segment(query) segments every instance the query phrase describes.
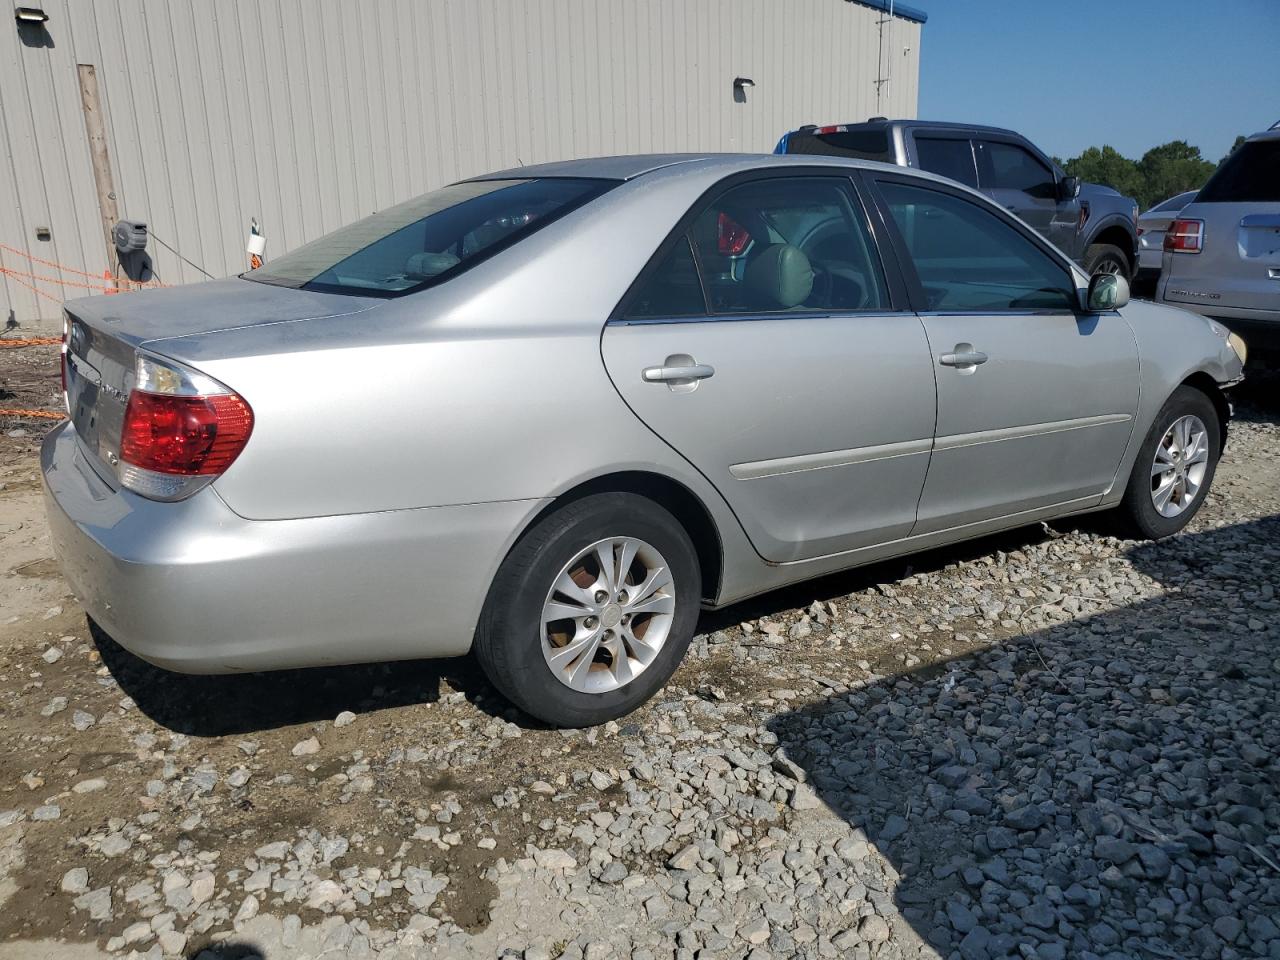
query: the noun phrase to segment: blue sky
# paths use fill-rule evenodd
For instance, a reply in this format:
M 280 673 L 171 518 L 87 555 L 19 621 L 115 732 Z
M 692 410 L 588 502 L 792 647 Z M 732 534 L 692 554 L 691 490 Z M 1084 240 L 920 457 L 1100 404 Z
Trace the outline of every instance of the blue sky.
M 1280 120 L 1280 0 L 909 0 L 929 15 L 922 32 L 919 118 L 988 123 L 1018 129 L 1047 152 L 1067 159 L 1089 146 L 1108 144 L 1135 160 L 1151 147 L 1178 138 L 1199 146 L 1206 159 L 1219 160 L 1239 133 L 1255 133 Z

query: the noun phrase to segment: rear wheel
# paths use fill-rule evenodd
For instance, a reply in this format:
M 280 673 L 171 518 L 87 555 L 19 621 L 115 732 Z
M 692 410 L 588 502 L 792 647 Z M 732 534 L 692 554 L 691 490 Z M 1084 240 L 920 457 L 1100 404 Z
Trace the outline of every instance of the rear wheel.
M 1170 536 L 1185 527 L 1199 510 L 1209 490 L 1221 451 L 1221 432 L 1215 405 L 1202 391 L 1183 385 L 1175 391 L 1160 411 L 1145 439 L 1134 466 L 1120 511 L 1129 529 L 1144 537 L 1154 539 Z
M 1130 268 L 1128 259 L 1120 248 L 1110 244 L 1091 244 L 1086 249 L 1083 261 L 1084 268 L 1090 276 L 1101 274 L 1112 274 L 1122 276 L 1128 280 L 1130 276 Z
M 474 645 L 478 660 L 494 685 L 522 710 L 555 726 L 576 727 L 600 724 L 633 711 L 662 687 L 681 661 L 695 629 L 700 606 L 701 582 L 697 554 L 687 534 L 671 513 L 647 498 L 623 492 L 589 496 L 543 518 L 521 539 L 501 565 L 490 591 Z

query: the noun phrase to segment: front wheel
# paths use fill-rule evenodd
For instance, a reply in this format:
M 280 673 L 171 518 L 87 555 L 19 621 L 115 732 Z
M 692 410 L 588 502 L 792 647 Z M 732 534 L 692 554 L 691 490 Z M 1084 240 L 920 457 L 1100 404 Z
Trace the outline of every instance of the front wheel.
M 1195 388 L 1183 386 L 1177 389 L 1161 409 L 1145 439 L 1133 468 L 1120 511 L 1128 527 L 1141 536 L 1152 539 L 1170 536 L 1185 527 L 1198 511 L 1208 493 L 1221 451 L 1221 431 L 1216 408 L 1210 398 Z
M 685 530 L 667 510 L 647 498 L 625 492 L 588 496 L 546 516 L 525 534 L 504 561 L 492 585 L 474 643 L 475 655 L 492 683 L 522 710 L 557 727 L 594 726 L 624 715 L 639 707 L 664 685 L 680 663 L 692 637 L 701 603 L 701 578 L 697 554 Z
M 1129 262 L 1121 249 L 1111 244 L 1091 244 L 1086 248 L 1083 263 L 1085 271 L 1091 276 L 1102 274 L 1109 274 L 1122 276 L 1127 280 L 1131 279 Z

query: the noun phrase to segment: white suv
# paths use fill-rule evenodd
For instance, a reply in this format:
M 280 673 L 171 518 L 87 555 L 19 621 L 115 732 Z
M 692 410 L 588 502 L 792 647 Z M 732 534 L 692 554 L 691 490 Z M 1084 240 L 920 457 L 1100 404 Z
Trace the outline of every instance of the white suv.
M 1242 335 L 1252 349 L 1269 353 L 1280 351 L 1280 129 L 1252 136 L 1223 162 L 1194 199 L 1166 229 L 1162 273 L 1156 298 L 1213 318 Z

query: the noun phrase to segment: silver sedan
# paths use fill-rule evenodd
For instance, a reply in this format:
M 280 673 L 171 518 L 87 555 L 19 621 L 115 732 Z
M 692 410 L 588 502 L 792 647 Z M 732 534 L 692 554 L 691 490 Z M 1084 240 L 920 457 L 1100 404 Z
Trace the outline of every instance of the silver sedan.
M 1162 265 L 1164 238 L 1166 232 L 1181 210 L 1194 200 L 1198 191 L 1193 190 L 1176 195 L 1157 204 L 1139 216 L 1137 222 L 1138 238 L 1138 272 L 1146 277 L 1158 274 Z
M 648 699 L 673 673 L 691 640 L 700 611 L 829 572 L 1063 515 L 1113 509 L 1139 536 L 1163 537 L 1183 528 L 1205 499 L 1227 433 L 1227 388 L 1241 377 L 1244 344 L 1215 323 L 1182 310 L 1129 300 L 1122 277 L 1088 277 L 1023 223 L 975 192 L 928 174 L 864 162 L 802 156 L 635 156 L 524 167 L 455 184 L 371 216 L 234 279 L 68 303 L 65 366 L 69 423 L 50 434 L 42 450 L 49 519 L 62 569 L 88 613 L 122 645 L 151 662 L 182 672 L 225 672 L 474 653 L 496 686 L 527 712 L 556 725 L 588 725 L 626 714 Z

